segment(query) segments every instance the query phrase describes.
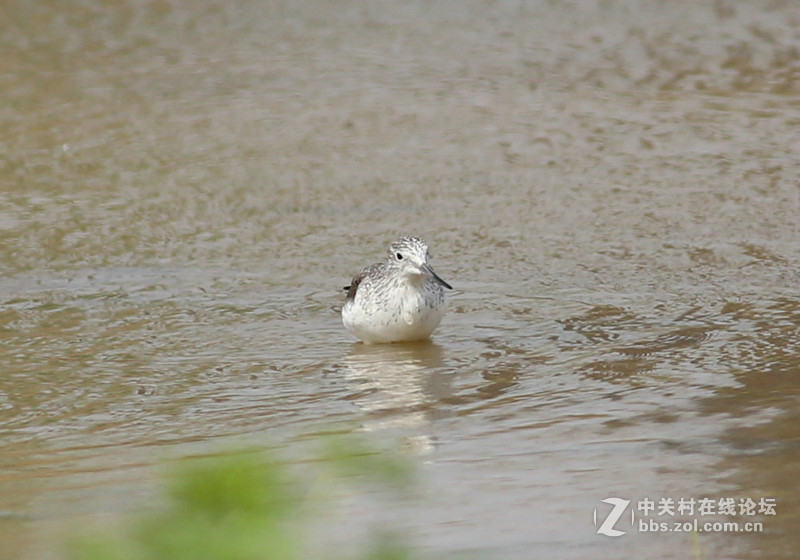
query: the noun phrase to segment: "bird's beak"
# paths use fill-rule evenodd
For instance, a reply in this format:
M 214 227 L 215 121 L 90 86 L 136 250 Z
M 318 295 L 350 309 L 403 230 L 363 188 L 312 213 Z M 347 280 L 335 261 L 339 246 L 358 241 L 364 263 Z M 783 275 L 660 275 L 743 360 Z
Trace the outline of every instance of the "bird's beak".
M 453 289 L 451 285 L 438 276 L 434 270 L 427 263 L 423 263 L 420 267 L 420 270 L 425 274 L 429 276 L 446 288 L 451 290 Z

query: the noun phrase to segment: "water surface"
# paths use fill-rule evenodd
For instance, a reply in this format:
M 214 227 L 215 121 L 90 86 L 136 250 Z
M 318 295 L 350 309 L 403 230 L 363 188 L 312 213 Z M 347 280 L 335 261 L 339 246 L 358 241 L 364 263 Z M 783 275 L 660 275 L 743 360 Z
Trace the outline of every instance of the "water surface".
M 791 2 L 536 2 L 237 2 L 217 6 L 187 2 L 72 2 L 5 3 L 1 23 L 0 201 L 0 544 L 4 558 L 57 559 L 65 527 L 104 520 L 150 503 L 159 479 L 157 461 L 244 440 L 292 452 L 326 431 L 364 431 L 411 456 L 421 473 L 417 500 L 390 508 L 354 507 L 343 523 L 353 531 L 377 518 L 406 533 L 424 556 L 481 558 L 672 557 L 793 558 L 797 551 L 800 357 L 800 175 L 800 11 Z M 437 271 L 454 286 L 449 313 L 429 344 L 368 347 L 357 343 L 340 325 L 341 288 L 359 268 L 382 257 L 390 240 L 410 232 L 428 240 Z M 633 529 L 618 539 L 597 535 L 591 512 L 608 498 L 775 498 L 778 510 L 759 534 L 646 534 Z

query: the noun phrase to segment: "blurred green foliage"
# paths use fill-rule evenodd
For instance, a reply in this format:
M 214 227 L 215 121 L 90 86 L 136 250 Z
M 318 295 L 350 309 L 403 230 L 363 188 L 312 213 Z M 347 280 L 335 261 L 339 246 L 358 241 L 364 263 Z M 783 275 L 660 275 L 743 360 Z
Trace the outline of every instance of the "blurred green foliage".
M 410 482 L 411 470 L 407 461 L 375 450 L 362 442 L 327 437 L 326 447 L 305 476 L 297 475 L 297 465 L 281 463 L 264 450 L 236 450 L 205 457 L 180 460 L 168 478 L 165 505 L 149 513 L 140 514 L 126 521 L 120 534 L 76 537 L 69 547 L 69 556 L 75 560 L 235 560 L 304 559 L 309 556 L 304 536 L 311 522 L 312 508 L 307 508 L 323 478 L 326 484 L 363 484 L 377 482 L 403 488 Z M 355 555 L 343 556 L 332 550 L 326 550 L 326 558 L 355 558 L 359 560 L 406 560 L 412 555 L 399 538 L 378 533 L 366 550 Z

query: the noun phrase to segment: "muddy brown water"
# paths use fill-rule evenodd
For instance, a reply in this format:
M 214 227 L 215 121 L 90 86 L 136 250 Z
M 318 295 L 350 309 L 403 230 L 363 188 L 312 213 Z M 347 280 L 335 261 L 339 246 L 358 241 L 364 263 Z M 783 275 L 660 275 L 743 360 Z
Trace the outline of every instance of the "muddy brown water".
M 0 543 L 3 558 L 58 559 L 65 527 L 89 525 L 148 504 L 160 482 L 158 461 L 245 440 L 287 452 L 325 431 L 365 431 L 409 455 L 421 473 L 416 501 L 344 514 L 352 532 L 380 517 L 432 558 L 553 558 L 795 558 L 800 542 L 800 173 L 800 10 L 794 2 L 296 2 L 5 2 L 0 13 Z M 341 286 L 362 266 L 382 257 L 388 241 L 406 232 L 428 240 L 437 271 L 454 286 L 448 314 L 430 344 L 364 347 L 340 325 Z M 607 499 L 775 499 L 775 516 L 663 515 L 660 521 L 760 521 L 762 533 L 653 533 L 620 519 L 621 538 L 597 534 Z

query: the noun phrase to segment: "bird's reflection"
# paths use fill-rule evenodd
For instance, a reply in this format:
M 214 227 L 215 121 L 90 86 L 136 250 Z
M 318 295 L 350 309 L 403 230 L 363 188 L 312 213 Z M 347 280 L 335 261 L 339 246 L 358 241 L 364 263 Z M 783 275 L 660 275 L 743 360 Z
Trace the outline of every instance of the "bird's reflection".
M 402 431 L 406 447 L 413 453 L 423 454 L 433 450 L 433 441 L 429 427 L 430 415 L 438 401 L 450 392 L 447 377 L 440 372 L 443 361 L 443 352 L 441 347 L 428 340 L 414 343 L 379 345 L 355 344 L 344 360 L 344 374 L 354 389 L 350 397 L 368 416 L 363 428 L 370 431 L 393 429 Z

